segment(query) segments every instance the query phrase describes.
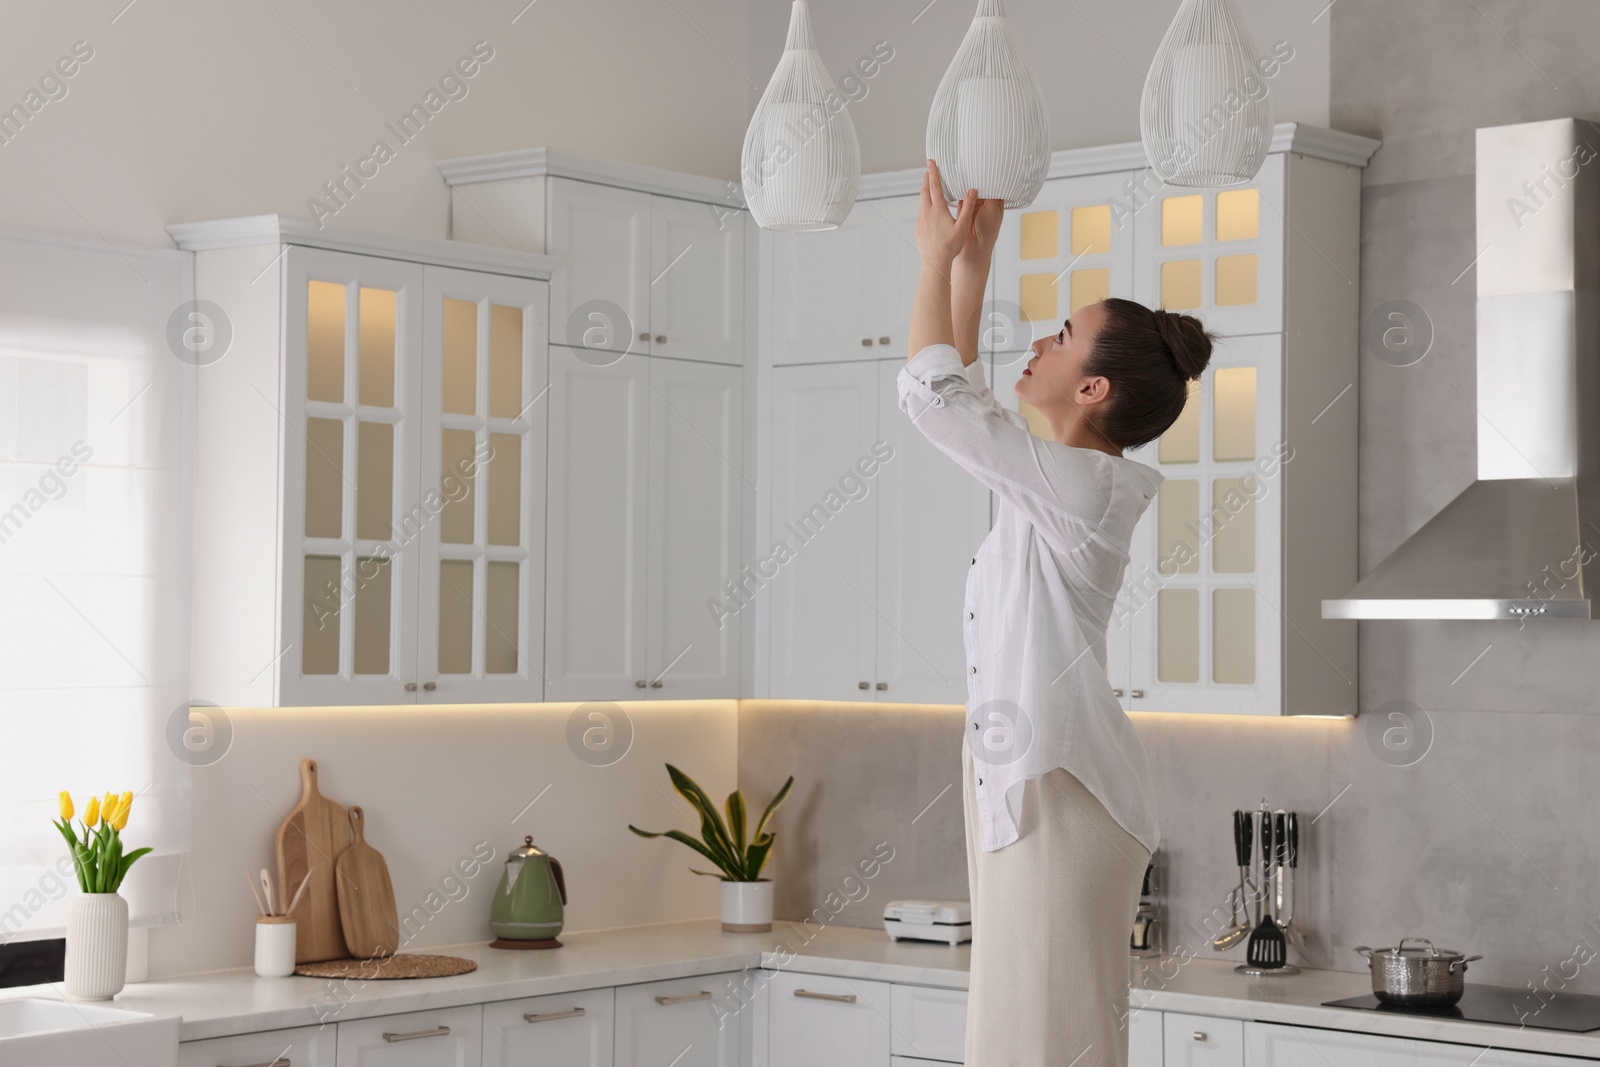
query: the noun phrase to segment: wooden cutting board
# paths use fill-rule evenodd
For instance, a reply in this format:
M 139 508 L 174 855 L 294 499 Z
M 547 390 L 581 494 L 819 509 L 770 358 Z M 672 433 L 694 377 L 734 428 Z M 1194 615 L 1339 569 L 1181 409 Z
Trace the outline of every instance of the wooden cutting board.
M 301 762 L 302 798 L 278 830 L 276 843 L 279 893 L 292 896 L 309 870 L 311 879 L 292 917 L 296 923 L 296 963 L 341 959 L 347 956 L 335 886 L 335 867 L 338 856 L 349 846 L 350 832 L 344 807 L 319 793 L 316 760 L 307 758 Z
M 386 864 L 381 854 L 365 842 L 364 834 L 364 812 L 360 806 L 352 806 L 347 813 L 355 840 L 338 856 L 336 886 L 344 940 L 351 956 L 360 960 L 393 955 L 399 947 L 399 937 L 396 902 Z

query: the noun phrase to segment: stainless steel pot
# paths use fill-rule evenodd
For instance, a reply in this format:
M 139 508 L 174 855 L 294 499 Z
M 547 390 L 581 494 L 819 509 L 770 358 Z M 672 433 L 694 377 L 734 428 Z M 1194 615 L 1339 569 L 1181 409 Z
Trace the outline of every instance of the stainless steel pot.
M 1420 1007 L 1442 1007 L 1452 1005 L 1461 999 L 1464 988 L 1464 976 L 1468 962 L 1482 959 L 1481 955 L 1465 956 L 1459 952 L 1438 949 L 1426 938 L 1408 937 L 1392 948 L 1372 949 L 1367 946 L 1356 946 L 1354 950 L 1369 959 L 1373 992 L 1380 1002 L 1397 1006 Z M 1408 943 L 1417 943 L 1427 948 L 1408 947 Z

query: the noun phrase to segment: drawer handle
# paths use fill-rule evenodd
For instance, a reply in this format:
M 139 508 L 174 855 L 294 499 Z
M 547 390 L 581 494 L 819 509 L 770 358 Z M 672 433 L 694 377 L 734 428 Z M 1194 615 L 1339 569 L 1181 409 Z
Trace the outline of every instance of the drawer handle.
M 1206 1032 L 1197 1030 L 1193 1032 L 1192 1039 L 1197 1042 L 1204 1042 L 1209 1038 Z
M 878 340 L 878 345 L 888 345 L 890 342 L 890 337 L 886 336 L 881 336 Z
M 863 338 L 861 342 L 863 347 L 871 347 L 873 343 L 871 338 Z
M 263 1062 L 258 1064 L 240 1065 L 238 1067 L 292 1067 L 292 1062 L 290 1058 L 286 1056 L 279 1056 L 273 1060 Z M 225 1065 L 218 1065 L 218 1067 L 225 1067 Z
M 804 998 L 824 1000 L 845 1003 L 855 1003 L 857 999 L 856 994 L 834 994 L 810 991 L 803 989 L 796 989 L 793 996 Z
M 524 1013 L 523 1018 L 526 1023 L 536 1023 L 558 1019 L 580 1017 L 586 1015 L 586 1008 L 579 1007 L 562 1011 L 542 1013 Z
M 1113 693 L 1115 697 L 1119 698 L 1123 697 L 1124 693 L 1123 689 L 1119 688 L 1114 688 Z
M 651 335 L 648 331 L 644 331 L 639 334 L 639 340 L 647 342 L 650 340 Z
M 1138 699 L 1142 698 L 1146 695 L 1142 689 L 1132 689 L 1129 694 L 1131 698 Z
M 670 996 L 655 996 L 655 1001 L 660 1005 L 668 1005 L 686 1002 L 711 999 L 712 994 L 708 991 L 703 991 L 693 994 Z
M 451 1035 L 451 1031 L 449 1026 L 442 1025 L 432 1029 L 399 1033 L 391 1032 L 382 1032 L 382 1037 L 385 1042 L 393 1043 Z

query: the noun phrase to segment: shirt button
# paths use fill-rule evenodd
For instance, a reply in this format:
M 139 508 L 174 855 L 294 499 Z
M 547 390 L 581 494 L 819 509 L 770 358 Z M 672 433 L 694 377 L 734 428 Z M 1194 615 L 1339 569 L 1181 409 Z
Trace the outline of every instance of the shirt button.
M 974 666 L 969 667 L 969 673 L 973 674 L 977 674 L 977 668 L 974 664 Z
M 983 784 L 983 779 L 978 777 L 977 782 L 978 786 Z
M 969 621 L 975 618 L 974 613 L 970 611 L 966 613 L 966 617 Z
M 972 557 L 971 562 L 972 565 L 975 565 L 976 561 L 976 557 Z

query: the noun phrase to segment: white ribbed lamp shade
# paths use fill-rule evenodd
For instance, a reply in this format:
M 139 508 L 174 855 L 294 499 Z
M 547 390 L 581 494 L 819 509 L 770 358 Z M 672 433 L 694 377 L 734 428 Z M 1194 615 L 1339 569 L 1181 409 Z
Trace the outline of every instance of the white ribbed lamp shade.
M 1271 145 L 1274 120 L 1272 100 L 1266 78 L 1261 74 L 1259 53 L 1234 0 L 1184 0 L 1158 50 L 1143 91 L 1140 116 L 1141 135 L 1146 154 L 1155 172 L 1169 185 L 1210 187 L 1242 184 L 1254 179 Z
M 753 218 L 762 228 L 784 231 L 824 230 L 839 227 L 854 205 L 860 180 L 859 141 L 845 100 L 828 73 L 814 44 L 807 0 L 794 0 L 785 50 L 751 120 L 743 146 L 741 168 L 743 195 Z
M 998 0 L 979 0 L 976 16 L 938 88 L 930 111 L 926 141 L 927 155 L 938 164 L 947 201 L 958 201 L 968 189 L 976 188 L 981 199 L 1004 199 L 1008 208 L 1025 207 L 1033 202 L 1045 180 L 1050 160 L 1049 120 L 1040 84 L 1021 52 L 1011 25 Z

